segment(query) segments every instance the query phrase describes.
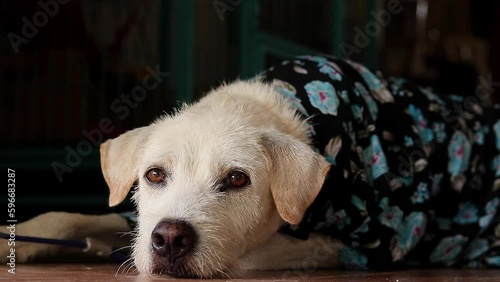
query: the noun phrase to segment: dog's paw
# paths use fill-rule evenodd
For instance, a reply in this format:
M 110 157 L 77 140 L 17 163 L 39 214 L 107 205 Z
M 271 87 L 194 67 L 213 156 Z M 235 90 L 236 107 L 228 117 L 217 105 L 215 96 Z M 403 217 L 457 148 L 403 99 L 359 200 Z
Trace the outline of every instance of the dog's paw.
M 71 240 L 77 238 L 79 219 L 82 215 L 60 212 L 50 212 L 35 217 L 25 222 L 21 223 L 4 226 L 0 226 L 1 232 L 9 234 L 9 239 L 5 240 L 0 240 L 0 263 L 6 263 L 15 258 L 15 262 L 22 263 L 28 262 L 36 259 L 45 258 L 51 256 L 56 256 L 65 251 L 66 248 L 54 245 L 39 243 L 33 243 L 23 242 L 16 240 L 16 236 L 25 236 L 45 238 Z
M 0 232 L 9 234 L 11 238 L 7 240 L 0 239 L 0 263 L 10 262 L 12 256 L 15 256 L 15 262 L 22 263 L 33 261 L 66 261 L 70 259 L 73 261 L 82 261 L 93 260 L 104 255 L 102 251 L 111 250 L 111 246 L 118 247 L 128 246 L 130 243 L 130 238 L 121 235 L 130 231 L 130 227 L 125 218 L 118 214 L 92 215 L 86 215 L 74 213 L 60 212 L 50 212 L 35 217 L 25 222 L 8 226 L 0 226 Z M 41 243 L 35 243 L 21 242 L 17 236 L 25 236 L 43 238 L 69 240 L 83 242 L 87 242 L 87 238 L 92 239 L 93 247 L 85 250 L 75 247 L 64 246 Z M 96 249 L 95 246 L 101 246 L 101 248 Z

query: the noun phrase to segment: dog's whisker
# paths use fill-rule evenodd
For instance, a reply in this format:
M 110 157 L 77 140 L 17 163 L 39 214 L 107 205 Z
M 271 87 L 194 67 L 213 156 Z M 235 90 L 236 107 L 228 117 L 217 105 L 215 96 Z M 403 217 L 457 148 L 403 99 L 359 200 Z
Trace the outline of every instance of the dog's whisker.
M 201 262 L 202 269 L 205 268 L 205 257 L 207 256 L 206 260 L 210 261 L 212 265 L 208 265 L 209 270 L 212 271 L 213 275 L 220 274 L 217 276 L 221 276 L 219 275 L 230 277 L 229 272 L 230 272 L 229 268 L 224 263 L 230 261 L 230 257 L 226 256 L 222 257 L 221 254 L 214 249 L 207 249 L 202 252 Z
M 131 267 L 132 263 L 128 263 L 124 269 L 122 273 L 123 273 L 123 275 L 127 276 L 129 275 L 129 271 Z
M 133 262 L 130 262 L 126 272 L 127 277 L 129 275 L 129 271 L 130 272 L 134 271 L 135 266 Z
M 127 236 L 134 236 L 138 233 L 137 232 L 136 230 L 130 230 L 132 231 L 122 232 L 115 232 L 114 235 L 119 235 L 120 237 L 121 238 Z
M 120 251 L 125 249 L 129 249 L 133 247 L 131 246 L 125 246 L 118 248 L 110 252 L 110 254 L 112 254 Z
M 128 259 L 120 265 L 120 266 L 117 270 L 115 274 L 115 276 L 119 275 L 121 268 L 132 262 L 132 259 L 134 258 L 130 258 Z
M 130 261 L 124 269 L 124 271 L 123 271 L 126 276 L 128 276 L 130 271 L 130 270 L 134 268 L 134 264 L 133 261 Z

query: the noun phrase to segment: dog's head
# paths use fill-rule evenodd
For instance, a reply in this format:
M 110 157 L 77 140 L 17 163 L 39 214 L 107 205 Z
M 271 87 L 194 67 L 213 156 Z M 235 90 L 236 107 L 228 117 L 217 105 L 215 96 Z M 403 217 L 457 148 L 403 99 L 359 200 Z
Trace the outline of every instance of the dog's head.
M 103 173 L 110 189 L 109 205 L 118 205 L 127 195 L 135 181 L 139 187 L 133 197 L 138 207 L 138 235 L 134 244 L 133 254 L 136 267 L 141 273 L 204 277 L 230 275 L 245 254 L 262 244 L 285 222 L 296 224 L 301 221 L 305 211 L 319 193 L 329 166 L 327 162 L 308 145 L 306 124 L 296 116 L 294 110 L 267 85 L 255 82 L 240 82 L 220 87 L 195 104 L 184 108 L 173 116 L 166 116 L 148 126 L 130 131 L 101 145 L 101 160 Z

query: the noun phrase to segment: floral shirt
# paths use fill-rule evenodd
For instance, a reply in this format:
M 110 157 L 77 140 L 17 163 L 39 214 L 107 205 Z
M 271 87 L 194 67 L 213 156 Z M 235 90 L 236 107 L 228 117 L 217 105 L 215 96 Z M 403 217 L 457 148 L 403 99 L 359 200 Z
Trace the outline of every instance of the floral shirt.
M 401 78 L 389 77 L 385 79 L 357 63 L 329 57 L 301 56 L 272 67 L 263 74 L 264 79 L 274 85 L 276 90 L 291 100 L 300 114 L 309 120 L 309 133 L 316 148 L 332 165 L 321 192 L 308 210 L 299 226 L 285 227 L 281 231 L 299 238 L 307 238 L 308 232 L 320 232 L 341 240 L 345 246 L 340 252 L 341 263 L 344 267 L 358 269 L 392 269 L 404 266 L 437 266 L 500 267 L 500 216 L 497 212 L 500 202 L 500 110 L 480 107 L 480 96 L 472 92 L 470 97 L 440 96 L 428 89 Z

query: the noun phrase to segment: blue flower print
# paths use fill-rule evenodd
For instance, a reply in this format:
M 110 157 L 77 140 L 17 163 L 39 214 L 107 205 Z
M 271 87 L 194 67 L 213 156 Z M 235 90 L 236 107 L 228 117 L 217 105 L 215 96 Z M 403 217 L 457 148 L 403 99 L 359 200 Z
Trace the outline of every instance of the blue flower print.
M 426 183 L 420 182 L 422 183 L 419 183 L 416 189 L 416 190 L 410 199 L 413 204 L 419 204 L 423 203 L 427 200 L 429 199 L 428 184 Z
M 500 199 L 497 197 L 487 203 L 484 209 L 485 211 L 485 215 L 480 218 L 479 222 L 479 226 L 483 229 L 487 228 L 490 224 L 494 217 L 497 211 L 498 205 L 499 207 Z
M 499 151 L 500 149 L 500 120 L 496 122 L 494 126 L 495 137 L 496 143 L 496 147 Z
M 474 142 L 479 145 L 484 145 L 485 137 L 485 133 L 486 135 L 489 131 L 489 128 L 486 126 L 482 126 L 479 130 L 474 133 Z
M 407 176 L 409 177 L 401 177 L 397 179 L 404 185 L 408 187 L 411 185 L 412 185 L 413 181 L 414 180 L 412 176 Z
M 328 63 L 328 61 L 326 57 L 318 56 L 306 55 L 302 55 L 304 56 L 299 56 L 295 57 L 298 59 L 302 59 L 312 61 L 318 63 L 318 67 L 319 67 Z
M 449 99 L 455 102 L 460 103 L 464 101 L 464 97 L 457 95 L 451 94 L 447 96 Z
M 326 58 L 325 57 L 317 56 L 305 55 L 307 56 L 299 56 L 296 58 L 312 61 L 317 63 L 317 67 L 320 68 L 320 72 L 327 73 L 322 71 L 321 72 L 321 68 L 325 66 L 328 66 L 332 68 L 337 72 L 340 74 L 341 74 L 341 68 L 336 64 L 330 61 Z M 334 80 L 341 80 L 342 77 L 340 75 L 339 79 L 337 79 L 331 78 Z
M 500 267 L 500 256 L 493 256 L 491 257 L 485 258 L 486 264 L 490 266 L 499 267 Z
M 293 107 L 299 112 L 306 117 L 310 116 L 305 108 L 302 104 L 302 102 L 296 95 L 296 89 L 290 84 L 281 80 L 275 79 L 271 82 L 275 90 L 292 103 Z M 307 125 L 307 132 L 308 136 L 312 136 L 316 135 L 314 128 L 309 122 Z
M 357 120 L 363 120 L 363 107 L 360 106 L 356 104 L 353 104 L 351 107 L 353 115 L 356 121 Z
M 404 139 L 404 143 L 406 147 L 410 147 L 414 145 L 414 142 L 412 138 L 408 136 L 405 136 Z
M 394 99 L 391 93 L 387 89 L 380 79 L 374 74 L 364 66 L 357 63 L 350 61 L 346 61 L 351 65 L 357 70 L 370 89 L 374 94 L 375 99 L 382 103 L 394 102 Z
M 441 105 L 446 105 L 446 103 L 437 95 L 430 89 L 429 88 L 419 87 L 419 89 L 429 101 L 435 102 Z
M 325 213 L 325 220 L 324 222 L 320 222 L 313 228 L 316 230 L 320 230 L 326 227 L 328 228 L 332 225 L 334 221 L 332 219 L 334 212 L 333 208 L 330 201 L 328 201 L 328 204 L 329 206 Z
M 453 176 L 457 175 L 464 171 L 468 168 L 471 151 L 471 147 L 470 143 L 465 134 L 460 131 L 455 131 L 455 133 L 453 134 L 448 147 L 449 162 L 448 165 L 448 172 Z
M 349 95 L 348 97 L 348 92 L 346 90 L 342 90 L 339 95 L 345 103 L 349 104 L 350 102 Z
M 305 89 L 308 94 L 311 104 L 318 109 L 324 114 L 337 115 L 337 111 L 339 104 L 339 98 L 337 97 L 335 88 L 329 83 L 316 80 L 312 81 L 305 85 Z
M 395 190 L 402 187 L 403 185 L 407 187 L 409 187 L 413 182 L 413 177 L 411 176 L 407 176 L 409 177 L 396 177 L 392 179 L 390 183 L 391 185 L 392 190 Z
M 397 206 L 388 206 L 389 201 L 387 197 L 385 197 L 380 201 L 379 206 L 383 209 L 382 213 L 379 214 L 378 219 L 380 223 L 394 230 L 396 230 L 400 224 L 403 218 L 403 213 L 401 209 Z
M 396 242 L 392 246 L 391 252 L 394 260 L 399 260 L 403 258 L 411 249 L 413 249 L 423 236 L 425 233 L 427 222 L 427 218 L 423 212 L 412 212 L 407 216 L 399 226 L 395 239 Z
M 459 209 L 457 213 L 453 219 L 453 222 L 459 224 L 467 224 L 474 223 L 478 221 L 478 209 L 475 205 L 470 202 L 466 202 L 466 203 L 461 204 Z
M 441 122 L 434 122 L 432 127 L 433 129 L 434 134 L 436 138 L 437 143 L 443 143 L 446 139 L 447 135 L 446 134 L 445 128 L 445 124 Z
M 321 66 L 319 70 L 322 73 L 324 73 L 328 75 L 330 79 L 334 80 L 335 81 L 340 81 L 342 80 L 342 76 L 341 73 L 330 64 L 326 64 L 322 66 Z
M 366 206 L 366 202 L 362 200 L 357 196 L 356 195 L 352 195 L 351 199 L 351 203 L 359 209 L 362 214 L 366 214 L 367 211 Z
M 326 216 L 325 221 L 326 222 L 321 222 L 316 225 L 314 229 L 317 230 L 321 230 L 325 228 L 330 228 L 334 223 L 338 229 L 338 230 L 342 230 L 345 226 L 350 224 L 351 222 L 351 218 L 347 215 L 345 210 L 343 209 L 334 213 L 333 212 L 333 208 L 334 207 L 330 206 L 327 211 L 325 215 Z
M 345 210 L 341 210 L 337 212 L 336 212 L 330 219 L 334 222 L 338 229 L 341 230 L 347 225 L 348 225 L 352 222 L 351 221 L 350 217 L 346 214 Z
M 360 233 L 364 233 L 368 232 L 369 228 L 369 223 L 371 220 L 371 218 L 370 217 L 366 217 L 362 224 L 357 228 L 353 231 L 351 232 L 350 237 L 354 239 L 358 239 L 360 234 Z M 358 243 L 360 242 L 356 242 L 356 244 Z
M 372 96 L 362 84 L 358 82 L 355 82 L 355 86 L 354 91 L 358 96 L 361 95 L 368 107 L 368 109 L 373 120 L 377 119 L 378 112 L 378 108 L 376 103 Z
M 431 129 L 428 128 L 426 119 L 424 117 L 421 110 L 417 108 L 412 104 L 410 104 L 408 108 L 408 109 L 413 120 L 417 127 L 419 136 L 422 142 L 425 144 L 432 141 L 433 137 L 433 133 Z
M 406 82 L 406 80 L 402 78 L 390 78 L 389 81 L 391 82 L 390 86 L 391 94 L 401 96 L 401 97 L 405 95 L 404 87 L 403 86 Z
M 487 240 L 485 239 L 475 239 L 470 245 L 465 252 L 464 256 L 468 259 L 472 260 L 480 256 L 484 253 L 489 249 L 489 245 Z
M 275 78 L 272 82 L 274 89 L 290 101 L 291 101 L 295 109 L 296 109 L 305 116 L 309 118 L 309 115 L 306 110 L 302 104 L 302 102 L 296 95 L 296 91 L 294 87 L 290 84 L 284 81 L 279 80 Z
M 435 263 L 439 262 L 444 263 L 451 263 L 459 254 L 462 250 L 463 246 L 468 240 L 468 238 L 461 235 L 454 235 L 456 236 L 443 238 L 436 247 L 430 256 L 429 261 Z
M 370 146 L 364 149 L 363 154 L 366 166 L 365 169 L 371 184 L 376 179 L 389 171 L 387 161 L 378 137 L 376 135 L 372 135 L 370 139 Z
M 491 162 L 491 169 L 495 172 L 495 176 L 498 177 L 500 177 L 500 155 L 498 155 L 494 157 L 494 158 Z
M 355 270 L 366 270 L 367 268 L 366 264 L 368 260 L 366 256 L 365 256 L 357 249 L 352 248 L 348 247 L 344 247 L 340 249 L 340 256 L 339 254 L 340 263 L 342 266 L 348 269 Z

